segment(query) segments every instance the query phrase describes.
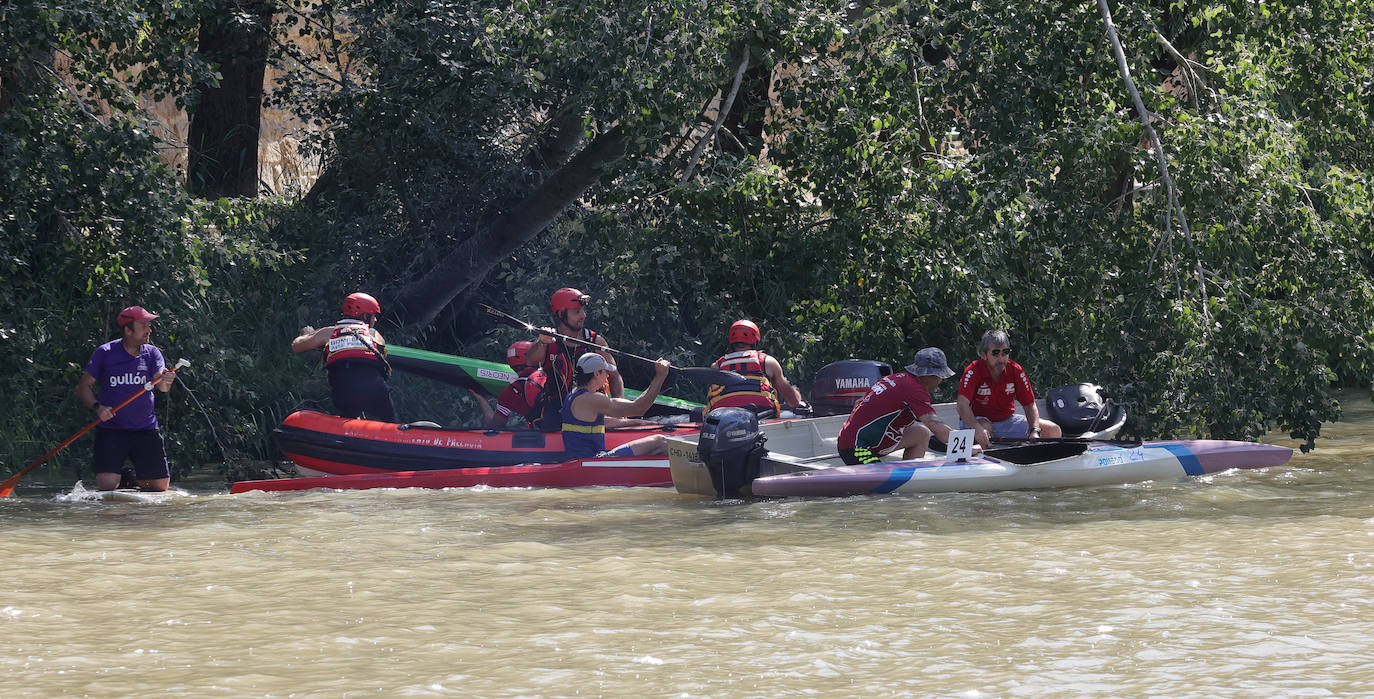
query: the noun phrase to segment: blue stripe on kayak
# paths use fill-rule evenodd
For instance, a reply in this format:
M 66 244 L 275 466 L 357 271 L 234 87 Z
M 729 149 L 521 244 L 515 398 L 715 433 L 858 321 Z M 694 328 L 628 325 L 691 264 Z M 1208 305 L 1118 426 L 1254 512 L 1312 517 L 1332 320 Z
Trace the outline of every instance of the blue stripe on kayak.
M 889 493 L 909 481 L 915 470 L 915 467 L 898 467 L 893 469 L 887 480 L 882 484 L 870 491 L 874 493 Z
M 1192 476 L 1205 475 L 1206 471 L 1202 467 L 1196 455 L 1186 446 L 1179 444 L 1167 444 L 1161 445 L 1177 458 L 1187 474 Z

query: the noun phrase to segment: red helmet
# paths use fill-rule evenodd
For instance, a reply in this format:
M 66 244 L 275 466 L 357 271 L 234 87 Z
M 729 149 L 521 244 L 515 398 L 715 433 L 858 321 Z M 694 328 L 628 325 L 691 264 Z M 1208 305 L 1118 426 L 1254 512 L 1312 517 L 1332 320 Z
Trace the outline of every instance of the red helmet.
M 753 345 L 758 343 L 761 337 L 761 333 L 758 326 L 754 322 L 747 320 L 739 320 L 731 325 L 728 334 L 728 340 L 729 344 L 744 343 Z
M 347 317 L 359 318 L 365 314 L 380 314 L 381 310 L 379 304 L 375 298 L 368 294 L 360 292 L 356 292 L 345 297 L 342 308 L 343 315 Z
M 507 349 L 507 363 L 514 369 L 518 371 L 526 366 L 526 356 L 529 350 L 533 348 L 534 344 L 532 341 L 522 340 L 514 343 Z
M 562 288 L 553 293 L 551 300 L 551 307 L 552 313 L 556 315 L 564 311 L 579 307 L 583 307 L 590 301 L 591 297 L 574 288 Z

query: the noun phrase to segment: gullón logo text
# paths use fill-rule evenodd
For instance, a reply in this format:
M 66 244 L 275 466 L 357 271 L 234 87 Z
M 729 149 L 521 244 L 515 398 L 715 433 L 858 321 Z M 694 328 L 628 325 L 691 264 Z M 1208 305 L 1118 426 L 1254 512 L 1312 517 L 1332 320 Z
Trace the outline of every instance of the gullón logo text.
M 137 385 L 141 386 L 144 382 L 144 378 L 140 374 L 127 373 L 119 376 L 110 376 L 108 381 L 109 387 L 113 388 L 122 385 Z

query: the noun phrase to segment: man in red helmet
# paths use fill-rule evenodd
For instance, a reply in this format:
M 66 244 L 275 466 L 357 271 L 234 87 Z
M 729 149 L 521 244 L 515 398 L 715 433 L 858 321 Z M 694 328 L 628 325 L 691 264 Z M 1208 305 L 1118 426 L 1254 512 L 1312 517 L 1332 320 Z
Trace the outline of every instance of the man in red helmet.
M 722 386 L 714 385 L 709 390 L 705 413 L 720 407 L 743 407 L 759 411 L 771 409 L 777 414 L 782 411 L 778 399 L 779 394 L 794 413 L 810 415 L 812 411 L 797 389 L 788 382 L 777 359 L 754 348 L 760 342 L 761 334 L 758 325 L 746 318 L 731 324 L 728 334 L 729 352 L 721 357 L 713 364 L 714 368 L 735 372 L 745 377 L 744 381 Z
M 124 461 L 132 460 L 136 483 L 141 490 L 166 491 L 170 483 L 170 472 L 163 441 L 155 414 L 152 394 L 135 399 L 116 413 L 111 410 L 133 394 L 144 392 L 144 385 L 151 382 L 162 392 L 169 392 L 175 375 L 166 371 L 164 357 L 158 348 L 150 344 L 152 321 L 159 317 L 140 306 L 130 306 L 119 313 L 116 320 L 123 337 L 101 345 L 94 351 L 76 388 L 77 397 L 102 421 L 96 430 L 94 453 L 97 487 L 101 490 L 114 490 L 120 486 Z
M 507 362 L 519 377 L 505 388 L 498 397 L 495 410 L 485 410 L 485 420 L 488 427 L 506 427 L 511 416 L 518 416 L 524 420 L 526 425 L 533 428 L 555 430 L 559 429 L 558 420 L 546 421 L 545 413 L 556 413 L 557 409 L 547 397 L 545 386 L 548 377 L 543 370 L 527 363 L 527 357 L 535 342 L 521 340 L 511 345 L 507 351 Z M 479 400 L 479 405 L 486 405 L 486 400 Z M 545 426 L 548 421 L 552 427 Z
M 526 361 L 533 366 L 541 366 L 548 377 L 546 388 L 552 389 L 560 404 L 574 389 L 575 362 L 587 347 L 610 347 L 604 337 L 584 326 L 587 314 L 586 306 L 591 297 L 574 288 L 561 288 L 551 296 L 551 311 L 556 323 L 555 328 L 542 328 L 536 345 L 527 352 Z M 606 383 L 611 397 L 622 398 L 624 393 L 623 379 L 618 372 L 611 370 Z M 586 342 L 568 343 L 549 333 L 556 333 L 581 338 Z M 610 354 L 599 352 L 612 367 Z
M 384 338 L 373 326 L 381 312 L 380 305 L 375 298 L 365 293 L 357 292 L 346 297 L 343 303 L 342 318 L 332 325 L 317 329 L 305 325 L 302 334 L 294 339 L 291 346 L 294 353 L 323 348 L 332 398 L 339 415 L 350 418 L 365 418 L 389 422 L 396 421 L 387 383 L 391 368 L 386 361 L 386 346 Z
M 522 340 L 511 345 L 507 352 L 507 362 L 519 376 L 498 396 L 495 410 L 490 409 L 480 395 L 473 393 L 483 409 L 486 425 L 490 427 L 506 427 L 510 418 L 517 415 L 524 418 L 526 427 L 547 431 L 557 431 L 561 429 L 561 405 L 554 403 L 552 394 L 546 389 L 547 375 L 541 368 L 527 364 L 529 352 L 535 343 Z M 648 420 L 609 416 L 605 420 L 605 426 L 610 428 L 659 424 Z

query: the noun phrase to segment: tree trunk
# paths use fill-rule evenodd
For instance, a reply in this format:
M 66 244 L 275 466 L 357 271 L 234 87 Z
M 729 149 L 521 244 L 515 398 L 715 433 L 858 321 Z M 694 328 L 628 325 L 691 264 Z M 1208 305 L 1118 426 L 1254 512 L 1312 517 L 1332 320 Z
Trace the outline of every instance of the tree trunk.
M 745 73 L 742 86 L 734 108 L 725 120 L 722 128 L 733 135 L 734 139 L 725 141 L 721 148 L 737 155 L 758 156 L 763 151 L 766 116 L 772 107 L 769 92 L 771 86 L 772 68 L 764 62 L 752 66 Z
M 430 323 L 448 303 L 473 284 L 480 282 L 493 267 L 548 226 L 598 179 L 606 166 L 620 159 L 626 148 L 624 134 L 617 128 L 598 136 L 564 166 L 552 172 L 526 198 L 498 217 L 488 226 L 445 254 L 442 260 L 422 277 L 404 287 L 394 302 L 398 324 L 404 327 L 417 327 Z
M 216 64 L 222 77 L 217 86 L 203 86 L 191 114 L 188 141 L 188 188 L 202 198 L 253 197 L 258 194 L 258 147 L 264 79 L 268 48 L 268 34 L 273 11 L 272 0 L 230 0 L 217 11 L 202 17 L 199 35 L 199 51 L 210 61 Z

